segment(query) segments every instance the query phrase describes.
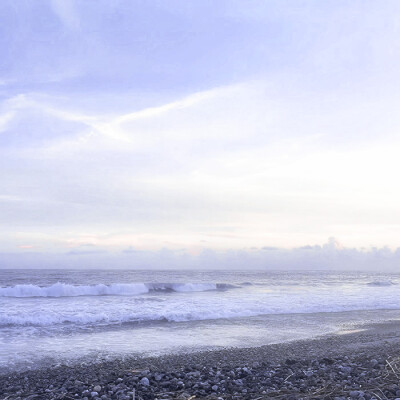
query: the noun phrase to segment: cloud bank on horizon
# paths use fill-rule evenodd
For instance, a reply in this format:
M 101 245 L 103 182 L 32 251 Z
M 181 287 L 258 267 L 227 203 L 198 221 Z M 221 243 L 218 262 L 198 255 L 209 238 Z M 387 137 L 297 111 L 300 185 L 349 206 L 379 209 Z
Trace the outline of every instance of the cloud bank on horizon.
M 190 253 L 187 249 L 180 249 L 138 250 L 130 247 L 120 251 L 104 250 L 86 246 L 63 253 L 47 253 L 30 251 L 17 253 L 0 252 L 0 265 L 5 269 L 21 268 L 26 269 L 32 268 L 37 269 L 129 269 L 178 270 L 182 269 L 211 270 L 219 269 L 232 270 L 296 270 L 347 271 L 392 272 L 397 271 L 400 263 L 400 247 L 394 250 L 387 247 L 379 248 L 374 247 L 366 249 L 344 248 L 335 238 L 330 238 L 325 244 L 312 246 L 308 245 L 289 249 L 267 246 L 261 248 L 233 249 L 223 250 L 203 249 L 197 254 Z
M 24 257 L 38 260 L 69 259 L 83 260 L 88 253 L 93 261 L 116 256 L 121 266 L 133 257 L 150 266 L 168 253 L 176 265 L 194 264 L 208 253 L 209 265 L 229 265 L 233 253 L 240 261 L 249 256 L 254 266 L 273 263 L 278 253 L 283 265 L 293 263 L 292 255 L 309 254 L 303 246 L 311 246 L 314 257 L 303 264 L 322 262 L 320 255 L 327 237 L 335 236 L 348 247 L 346 259 L 365 266 L 379 254 L 397 264 L 397 249 L 400 224 L 400 190 L 396 184 L 400 167 L 400 81 L 399 2 L 349 1 L 269 1 L 171 2 L 46 0 L 31 2 L 4 0 L 0 5 L 0 251 L 4 266 L 24 265 Z M 278 248 L 271 253 L 264 248 Z

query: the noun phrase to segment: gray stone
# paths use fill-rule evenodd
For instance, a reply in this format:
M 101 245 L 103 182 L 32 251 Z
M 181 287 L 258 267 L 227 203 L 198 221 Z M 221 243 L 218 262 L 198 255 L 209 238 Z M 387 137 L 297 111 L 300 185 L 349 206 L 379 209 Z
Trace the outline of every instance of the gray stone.
M 149 386 L 150 384 L 149 379 L 147 377 L 143 377 L 140 381 L 140 384 L 144 386 Z
M 96 392 L 100 392 L 102 388 L 101 387 L 100 385 L 97 385 L 92 389 Z
M 352 367 L 346 367 L 344 366 L 341 368 L 342 372 L 343 372 L 347 374 L 350 374 L 352 369 L 350 368 Z
M 217 391 L 218 389 L 218 385 L 213 385 L 211 389 L 214 391 Z
M 158 381 L 162 380 L 162 377 L 164 377 L 160 374 L 155 374 L 155 380 Z
M 185 392 L 181 393 L 177 398 L 179 400 L 185 400 L 190 398 L 191 397 L 190 394 L 189 394 Z

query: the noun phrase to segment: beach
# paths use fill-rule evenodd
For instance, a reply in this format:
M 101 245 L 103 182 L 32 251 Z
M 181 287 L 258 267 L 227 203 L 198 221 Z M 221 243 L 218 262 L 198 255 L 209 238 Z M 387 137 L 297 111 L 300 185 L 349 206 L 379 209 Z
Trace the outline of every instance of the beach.
M 324 272 L 313 271 L 293 272 L 265 271 L 148 271 L 98 270 L 89 271 L 69 270 L 41 270 L 5 270 L 0 272 L 0 371 L 35 369 L 57 364 L 73 365 L 83 360 L 92 363 L 104 362 L 127 357 L 147 357 L 230 348 L 255 347 L 298 340 L 304 340 L 354 329 L 355 325 L 400 320 L 400 275 L 396 273 Z
M 400 187 L 396 184 L 400 167 L 400 41 L 400 0 L 366 1 L 271 0 L 267 1 L 0 0 L 0 387 L 0 400 L 265 400 L 269 399 L 400 400 Z
M 400 397 L 400 363 L 396 361 L 400 354 L 400 276 L 396 273 L 327 272 L 227 271 L 71 271 L 47 270 L 37 274 L 34 270 L 8 271 L 0 272 L 0 399 L 81 399 L 85 400 L 224 399 L 311 398 L 342 398 L 383 400 Z
M 58 365 L 21 372 L 9 372 L 0 376 L 0 399 L 119 399 L 188 399 L 192 398 L 223 399 L 265 399 L 269 398 L 290 399 L 394 399 L 400 396 L 400 321 L 391 321 L 386 323 L 363 325 L 351 331 L 322 336 L 318 339 L 296 341 L 249 348 L 239 348 L 164 355 L 157 357 L 129 357 L 101 363 L 81 362 L 74 365 Z

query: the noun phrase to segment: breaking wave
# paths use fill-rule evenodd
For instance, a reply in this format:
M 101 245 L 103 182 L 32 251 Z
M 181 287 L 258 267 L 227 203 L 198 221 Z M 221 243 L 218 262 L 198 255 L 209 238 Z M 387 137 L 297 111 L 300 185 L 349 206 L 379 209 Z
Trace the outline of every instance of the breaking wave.
M 43 287 L 30 284 L 18 285 L 0 288 L 0 297 L 66 297 L 89 296 L 104 296 L 108 295 L 117 296 L 128 296 L 144 294 L 151 292 L 199 292 L 217 290 L 225 290 L 237 287 L 236 286 L 227 284 L 201 283 L 143 283 L 113 284 L 107 285 L 103 284 L 91 285 L 72 285 L 59 282 L 50 286 Z
M 373 281 L 366 284 L 369 286 L 389 286 L 396 285 L 396 283 L 389 280 L 386 280 L 382 281 Z

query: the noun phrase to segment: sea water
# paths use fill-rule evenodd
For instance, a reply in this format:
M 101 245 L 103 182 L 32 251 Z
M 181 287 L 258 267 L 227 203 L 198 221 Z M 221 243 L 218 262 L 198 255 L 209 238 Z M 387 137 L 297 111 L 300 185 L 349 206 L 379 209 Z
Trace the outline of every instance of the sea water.
M 0 270 L 0 370 L 33 368 L 56 363 L 88 362 L 132 355 L 149 355 L 231 347 L 247 347 L 314 337 L 351 329 L 357 324 L 400 319 L 400 274 L 376 274 L 355 272 L 337 273 L 332 272 L 196 271 L 46 270 Z

